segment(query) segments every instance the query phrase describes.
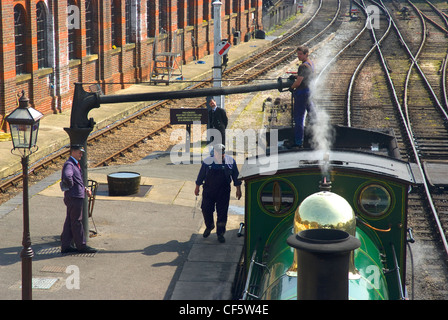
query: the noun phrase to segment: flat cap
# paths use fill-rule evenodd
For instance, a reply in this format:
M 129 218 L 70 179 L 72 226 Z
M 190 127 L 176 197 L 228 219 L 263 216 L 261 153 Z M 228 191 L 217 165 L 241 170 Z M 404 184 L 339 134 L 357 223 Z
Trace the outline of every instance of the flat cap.
M 79 150 L 83 152 L 85 152 L 85 150 L 82 145 L 71 145 L 70 149 L 73 150 Z

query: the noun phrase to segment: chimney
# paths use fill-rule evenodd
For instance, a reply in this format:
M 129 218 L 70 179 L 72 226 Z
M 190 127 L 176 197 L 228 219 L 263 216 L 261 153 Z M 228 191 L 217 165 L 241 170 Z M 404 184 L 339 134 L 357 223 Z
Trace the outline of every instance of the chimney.
M 291 236 L 287 239 L 287 243 L 296 250 L 297 260 L 298 264 L 297 269 L 297 300 L 348 300 L 348 290 L 349 260 L 351 252 L 360 247 L 361 243 L 358 239 L 341 230 L 333 229 L 308 229 Z

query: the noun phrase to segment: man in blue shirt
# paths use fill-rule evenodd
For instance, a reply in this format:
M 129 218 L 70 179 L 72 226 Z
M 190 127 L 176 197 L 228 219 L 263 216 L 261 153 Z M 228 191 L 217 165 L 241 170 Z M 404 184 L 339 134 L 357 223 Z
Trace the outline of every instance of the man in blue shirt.
M 294 98 L 293 115 L 295 125 L 294 128 L 294 147 L 299 148 L 303 146 L 304 128 L 305 112 L 308 112 L 312 121 L 314 121 L 315 115 L 315 109 L 313 103 L 310 98 L 310 88 L 314 72 L 314 63 L 310 60 L 308 47 L 304 46 L 299 46 L 297 49 L 297 56 L 301 63 L 298 69 L 297 76 L 295 81 L 290 88 L 293 93 Z
M 236 191 L 236 197 L 239 201 L 241 197 L 241 182 L 238 178 L 239 173 L 236 162 L 231 156 L 225 155 L 225 148 L 223 144 L 218 144 L 213 147 L 212 154 L 203 161 L 196 181 L 195 196 L 199 195 L 199 187 L 203 184 L 202 202 L 201 207 L 206 228 L 202 237 L 208 237 L 215 226 L 213 216 L 216 205 L 217 217 L 217 222 L 216 220 L 218 241 L 224 244 L 225 240 L 224 235 L 226 228 L 231 187 L 231 181 L 233 180 Z

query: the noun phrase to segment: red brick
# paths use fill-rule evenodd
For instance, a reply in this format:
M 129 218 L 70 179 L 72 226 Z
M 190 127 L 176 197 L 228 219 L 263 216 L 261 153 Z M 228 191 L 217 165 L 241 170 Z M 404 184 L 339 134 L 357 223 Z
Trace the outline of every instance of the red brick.
M 77 0 L 81 15 L 81 29 L 76 31 L 76 61 L 68 61 L 68 43 L 69 31 L 67 27 L 67 0 L 53 0 L 49 13 L 55 21 L 53 45 L 55 49 L 55 65 L 47 72 L 38 71 L 36 5 L 40 0 L 21 1 L 13 0 L 1 0 L 0 5 L 0 44 L 0 117 L 0 121 L 16 107 L 16 94 L 25 90 L 32 106 L 45 114 L 71 108 L 75 82 L 91 83 L 100 82 L 104 93 L 109 94 L 135 83 L 149 81 L 152 65 L 154 36 L 159 34 L 159 12 L 164 8 L 159 8 L 159 0 L 142 0 L 139 20 L 142 24 L 140 39 L 136 39 L 141 45 L 126 45 L 125 36 L 125 0 L 112 0 L 92 1 L 97 7 L 98 32 L 97 53 L 96 58 L 87 56 L 85 14 L 85 0 Z M 166 27 L 169 37 L 158 37 L 159 48 L 164 47 L 164 43 L 169 43 L 174 31 L 184 35 L 177 37 L 179 47 L 183 47 L 182 63 L 186 63 L 211 53 L 213 49 L 213 25 L 210 21 L 213 8 L 212 1 L 205 0 L 166 0 L 167 6 L 168 23 Z M 261 26 L 262 0 L 222 0 L 222 37 L 232 40 L 232 27 L 241 26 L 241 36 L 252 31 L 250 24 L 252 11 L 246 9 L 253 8 L 257 26 Z M 16 4 L 22 4 L 26 11 L 27 27 L 27 70 L 31 73 L 29 79 L 17 78 L 15 71 L 14 8 Z M 122 16 L 117 19 L 120 23 L 117 32 L 121 49 L 112 49 L 111 30 L 112 26 L 111 15 L 111 1 L 115 1 L 115 11 Z M 194 26 L 188 26 L 187 11 L 187 3 L 195 13 Z M 208 2 L 208 10 L 203 11 L 204 1 Z M 149 9 L 149 23 L 146 13 Z M 196 42 L 192 46 L 193 36 Z M 150 28 L 145 28 L 148 22 Z M 178 11 L 178 2 L 181 6 Z M 22 79 L 19 84 L 18 79 Z

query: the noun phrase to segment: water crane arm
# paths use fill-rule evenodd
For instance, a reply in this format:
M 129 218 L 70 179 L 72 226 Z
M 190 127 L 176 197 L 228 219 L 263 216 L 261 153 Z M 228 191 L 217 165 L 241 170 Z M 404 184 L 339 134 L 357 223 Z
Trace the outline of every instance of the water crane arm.
M 290 87 L 293 83 L 293 79 L 286 79 L 278 78 L 276 82 L 225 87 L 216 87 L 200 89 L 143 93 L 115 95 L 101 95 L 98 93 L 91 93 L 84 90 L 81 83 L 76 83 L 71 116 L 70 126 L 72 129 L 81 128 L 93 128 L 94 122 L 92 118 L 88 119 L 88 113 L 95 108 L 99 108 L 101 104 L 148 101 L 153 101 L 169 99 L 174 99 L 191 98 L 213 96 L 236 94 L 271 90 L 276 89 L 282 91 Z

